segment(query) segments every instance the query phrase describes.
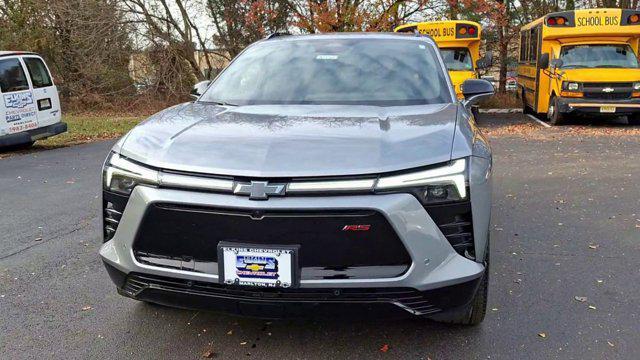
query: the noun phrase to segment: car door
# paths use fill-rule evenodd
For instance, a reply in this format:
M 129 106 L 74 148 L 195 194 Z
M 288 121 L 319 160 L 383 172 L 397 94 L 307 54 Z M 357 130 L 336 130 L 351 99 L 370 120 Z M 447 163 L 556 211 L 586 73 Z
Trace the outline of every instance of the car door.
M 36 128 L 38 127 L 37 108 L 27 77 L 25 69 L 18 56 L 0 57 L 0 135 L 4 135 L 16 133 Z
M 28 72 L 34 99 L 37 109 L 37 115 L 39 126 L 46 126 L 51 125 L 60 121 L 61 117 L 60 103 L 57 88 L 53 82 L 48 68 L 40 56 L 32 55 L 26 55 L 21 58 Z

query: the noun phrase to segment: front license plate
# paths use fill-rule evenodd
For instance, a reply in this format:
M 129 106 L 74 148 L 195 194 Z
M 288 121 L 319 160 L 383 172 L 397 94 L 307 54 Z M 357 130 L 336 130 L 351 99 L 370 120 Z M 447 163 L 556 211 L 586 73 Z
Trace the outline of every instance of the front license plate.
M 297 285 L 297 247 L 285 246 L 272 246 L 266 247 L 259 245 L 221 242 L 218 246 L 219 272 L 220 282 L 230 285 L 289 288 Z
M 615 113 L 616 111 L 616 107 L 614 106 L 604 106 L 600 107 L 600 112 L 603 113 Z

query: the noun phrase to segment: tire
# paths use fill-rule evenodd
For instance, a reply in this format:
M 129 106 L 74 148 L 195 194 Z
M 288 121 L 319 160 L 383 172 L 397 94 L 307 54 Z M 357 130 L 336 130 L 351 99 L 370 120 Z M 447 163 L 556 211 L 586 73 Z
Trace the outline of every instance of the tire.
M 640 125 L 640 114 L 635 114 L 627 116 L 627 120 L 629 125 Z
M 490 259 L 489 244 L 487 244 L 485 267 L 485 272 L 476 293 L 469 306 L 461 309 L 457 309 L 443 313 L 434 315 L 431 319 L 439 322 L 457 325 L 463 325 L 472 326 L 479 325 L 484 319 L 486 314 L 488 295 L 489 273 L 489 261 Z
M 566 119 L 564 115 L 558 111 L 559 107 L 558 105 L 559 105 L 557 97 L 554 96 L 550 99 L 549 104 L 549 109 L 547 113 L 547 117 L 550 124 L 556 126 L 561 125 Z
M 526 101 L 525 92 L 524 88 L 523 88 L 520 95 L 522 104 L 522 108 L 523 114 L 532 114 L 533 112 L 531 108 L 527 105 Z

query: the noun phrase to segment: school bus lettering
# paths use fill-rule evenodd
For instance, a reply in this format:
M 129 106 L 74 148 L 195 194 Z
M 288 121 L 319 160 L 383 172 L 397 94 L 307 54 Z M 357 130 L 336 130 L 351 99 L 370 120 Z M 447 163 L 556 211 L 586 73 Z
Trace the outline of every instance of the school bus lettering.
M 451 37 L 455 36 L 455 28 L 451 27 L 449 28 L 432 28 L 422 29 L 421 28 L 420 33 L 428 35 L 434 38 L 447 37 Z
M 619 25 L 619 17 L 615 16 L 602 16 L 604 17 L 596 16 L 589 16 L 585 17 L 577 17 L 577 26 L 614 26 Z

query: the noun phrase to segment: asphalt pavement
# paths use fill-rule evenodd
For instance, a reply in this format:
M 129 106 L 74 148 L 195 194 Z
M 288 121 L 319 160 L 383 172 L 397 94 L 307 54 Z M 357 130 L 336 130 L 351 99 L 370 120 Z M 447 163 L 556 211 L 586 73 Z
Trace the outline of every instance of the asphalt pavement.
M 614 136 L 608 124 L 581 133 L 574 128 L 548 129 L 517 114 L 502 115 L 483 115 L 480 125 L 485 128 L 494 150 L 494 200 L 491 237 L 492 262 L 487 319 L 478 327 L 455 327 L 422 320 L 380 320 L 372 313 L 369 320 L 302 320 L 268 321 L 148 305 L 118 296 L 97 255 L 101 240 L 99 216 L 100 167 L 113 141 L 15 155 L 0 159 L 0 359 L 170 358 L 347 359 L 405 358 L 412 359 L 634 359 L 640 357 L 640 215 L 640 135 L 625 129 Z M 615 132 L 625 125 L 610 125 Z

